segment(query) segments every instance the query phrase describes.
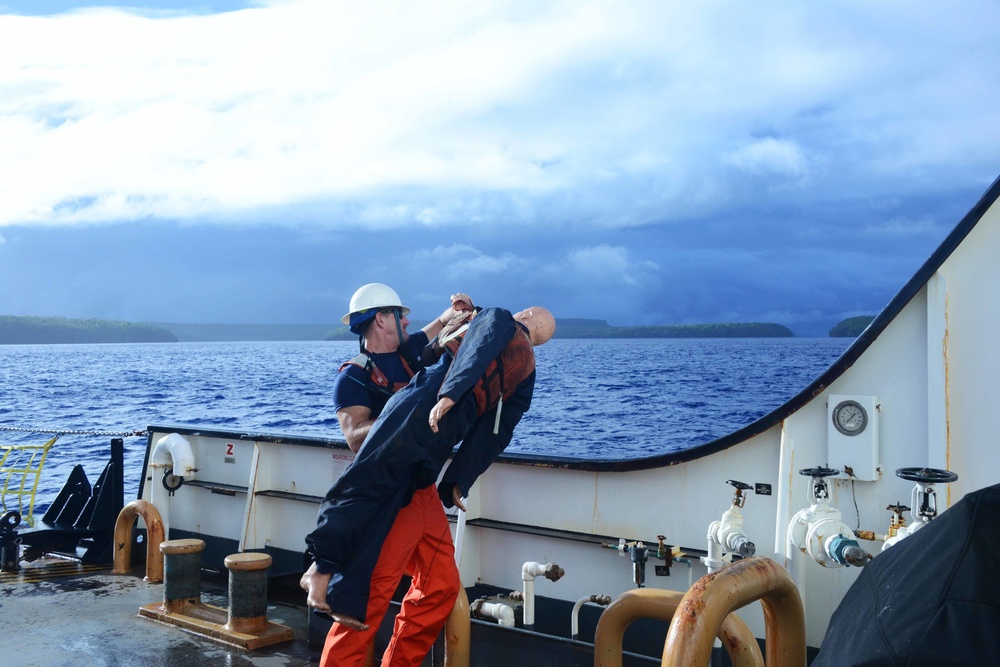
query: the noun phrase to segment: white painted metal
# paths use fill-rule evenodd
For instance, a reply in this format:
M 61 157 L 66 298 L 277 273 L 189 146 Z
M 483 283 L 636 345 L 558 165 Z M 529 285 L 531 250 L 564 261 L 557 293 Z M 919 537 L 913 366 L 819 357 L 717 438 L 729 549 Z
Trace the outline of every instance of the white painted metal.
M 873 396 L 837 395 L 831 394 L 827 400 L 827 456 L 823 463 L 840 471 L 839 478 L 867 481 L 876 481 L 880 475 L 878 452 L 879 408 L 877 398 Z M 834 423 L 834 414 L 837 407 L 846 402 L 853 402 L 865 409 L 868 423 L 862 432 L 852 435 L 847 435 L 837 429 Z
M 824 568 L 798 551 L 785 553 L 790 518 L 809 504 L 809 479 L 798 470 L 838 463 L 830 459 L 829 404 L 837 396 L 871 397 L 881 407 L 873 411 L 875 444 L 860 453 L 859 479 L 829 479 L 830 502 L 848 526 L 885 534 L 890 520 L 887 505 L 908 501 L 913 483 L 894 476 L 901 467 L 931 467 L 956 471 L 959 480 L 937 488 L 941 512 L 969 492 L 1000 482 L 1000 462 L 996 441 L 1000 434 L 1000 347 L 996 342 L 1000 317 L 1000 206 L 995 202 L 963 239 L 897 312 L 851 365 L 770 427 L 709 456 L 677 464 L 625 472 L 580 470 L 502 461 L 493 465 L 470 492 L 460 568 L 464 585 L 484 582 L 516 591 L 521 585 L 521 564 L 528 560 L 559 563 L 566 575 L 544 593 L 571 602 L 596 592 L 615 596 L 634 587 L 631 563 L 612 550 L 584 541 L 477 526 L 485 519 L 560 531 L 639 540 L 655 545 L 657 535 L 665 535 L 667 543 L 702 552 L 707 528 L 732 501 L 727 479 L 770 485 L 773 495 L 750 494 L 742 511 L 743 528 L 761 555 L 770 555 L 788 568 L 801 591 L 807 616 L 807 643 L 819 647 L 832 614 L 860 571 L 855 567 Z M 186 485 L 169 499 L 172 526 L 241 540 L 247 548 L 304 549 L 303 537 L 315 523 L 316 503 L 352 457 L 348 450 L 221 437 L 187 436 L 198 462 L 200 483 L 215 482 L 241 487 L 257 496 L 225 496 L 202 486 Z M 683 591 L 688 585 L 687 569 L 667 577 L 647 576 L 646 585 Z M 763 619 L 758 607 L 739 612 L 758 636 L 763 636 Z M 278 491 L 316 498 L 313 502 L 270 497 L 261 491 Z M 881 543 L 861 542 L 870 553 L 879 554 Z M 693 558 L 694 577 L 705 574 L 705 567 Z M 255 473 L 252 464 L 255 446 L 260 450 Z

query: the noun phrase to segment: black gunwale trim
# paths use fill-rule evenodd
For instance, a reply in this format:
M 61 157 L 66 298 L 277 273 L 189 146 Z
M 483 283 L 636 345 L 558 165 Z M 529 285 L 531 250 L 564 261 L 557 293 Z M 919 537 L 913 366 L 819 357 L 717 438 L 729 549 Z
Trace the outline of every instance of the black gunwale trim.
M 349 449 L 345 440 L 339 439 L 327 439 L 318 437 L 281 434 L 271 434 L 223 430 L 212 427 L 192 425 L 185 426 L 171 425 L 151 425 L 147 427 L 151 439 L 153 433 L 176 433 L 180 435 L 186 435 L 238 440 L 243 441 L 254 441 L 326 448 Z
M 820 394 L 835 380 L 851 367 L 922 288 L 966 237 L 1000 196 L 1000 177 L 997 177 L 982 196 L 916 273 L 902 288 L 848 349 L 825 371 L 804 389 L 770 413 L 736 431 L 707 443 L 679 451 L 632 459 L 578 459 L 522 454 L 504 454 L 499 458 L 503 463 L 598 472 L 624 472 L 650 469 L 680 464 L 709 456 L 739 444 L 774 427 Z

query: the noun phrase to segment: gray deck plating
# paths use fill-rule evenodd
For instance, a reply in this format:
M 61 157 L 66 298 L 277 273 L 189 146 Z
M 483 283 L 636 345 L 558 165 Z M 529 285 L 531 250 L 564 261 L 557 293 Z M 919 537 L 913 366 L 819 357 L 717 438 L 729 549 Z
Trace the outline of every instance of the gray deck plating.
M 309 648 L 307 642 L 307 611 L 304 607 L 270 602 L 268 608 L 268 620 L 294 628 L 295 637 L 292 641 L 257 651 L 239 649 L 191 633 L 175 626 L 140 617 L 139 607 L 162 600 L 162 585 L 144 582 L 140 573 L 114 576 L 110 570 L 57 559 L 42 559 L 25 565 L 16 573 L 0 573 L 0 616 L 3 620 L 3 630 L 0 634 L 0 664 L 6 665 L 55 667 L 65 665 L 179 667 L 195 665 L 225 665 L 229 667 L 296 667 L 317 664 L 318 652 Z M 225 608 L 227 601 L 225 588 L 203 588 L 202 601 Z

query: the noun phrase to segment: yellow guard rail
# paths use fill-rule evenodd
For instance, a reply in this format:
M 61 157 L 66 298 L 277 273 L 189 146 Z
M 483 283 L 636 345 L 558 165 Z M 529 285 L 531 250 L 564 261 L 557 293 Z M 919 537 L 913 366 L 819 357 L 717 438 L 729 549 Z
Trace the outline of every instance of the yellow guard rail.
M 0 499 L 4 513 L 16 509 L 21 515 L 22 521 L 28 526 L 34 526 L 33 513 L 36 493 L 42 468 L 49 451 L 59 437 L 55 436 L 42 445 L 0 445 L 0 475 L 3 479 L 3 487 Z M 16 508 L 13 499 L 8 507 L 8 496 L 16 496 Z

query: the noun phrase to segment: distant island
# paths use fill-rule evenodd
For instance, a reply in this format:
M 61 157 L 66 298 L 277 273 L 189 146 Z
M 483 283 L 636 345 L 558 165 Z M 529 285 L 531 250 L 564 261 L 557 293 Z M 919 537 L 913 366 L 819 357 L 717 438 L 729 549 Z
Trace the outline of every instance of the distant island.
M 621 327 L 611 326 L 604 320 L 572 319 L 562 319 L 557 321 L 555 337 L 560 338 L 752 338 L 775 337 L 793 337 L 793 332 L 783 325 L 772 323 L 726 323 Z
M 870 324 L 874 320 L 874 316 L 858 316 L 843 320 L 829 330 L 829 336 L 834 337 L 858 337 Z
M 113 321 L 93 319 L 76 319 L 57 317 L 0 316 L 0 344 L 114 343 L 159 342 L 177 342 L 177 337 L 168 330 L 151 325 L 120 321 Z
M 222 324 L 136 323 L 132 322 L 54 317 L 0 316 L 0 344 L 93 343 L 266 341 L 356 341 L 357 337 L 344 326 L 325 324 Z M 618 338 L 792 338 L 794 333 L 784 325 L 772 323 L 724 323 L 621 327 L 609 325 L 606 320 L 578 318 L 557 319 L 556 338 L 573 339 Z M 856 337 L 872 322 L 873 316 L 847 318 L 829 330 L 830 337 Z M 427 322 L 412 321 L 411 330 L 422 328 Z

